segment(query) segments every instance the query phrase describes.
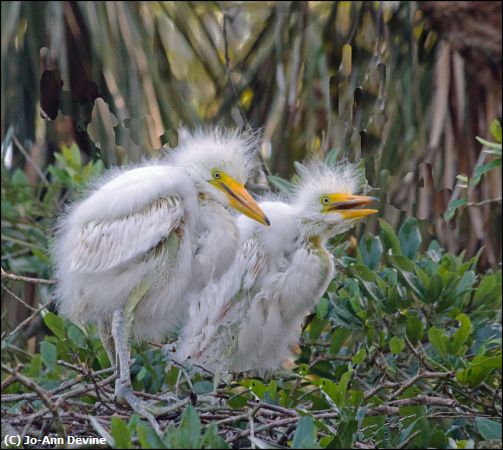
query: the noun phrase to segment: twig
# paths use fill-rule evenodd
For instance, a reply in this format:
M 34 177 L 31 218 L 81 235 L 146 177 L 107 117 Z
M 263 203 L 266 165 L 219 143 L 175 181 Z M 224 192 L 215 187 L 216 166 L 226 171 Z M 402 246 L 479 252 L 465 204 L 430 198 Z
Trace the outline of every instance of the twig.
M 488 199 L 477 202 L 469 202 L 465 205 L 468 207 L 478 207 L 483 206 L 487 204 L 501 202 L 503 198 L 502 197 L 498 197 L 496 198 Z
M 455 399 L 450 399 L 442 397 L 437 397 L 422 395 L 418 395 L 418 396 L 411 398 L 402 399 L 390 401 L 389 404 L 396 406 L 422 405 L 433 406 L 438 406 L 455 407 L 459 405 Z
M 50 185 L 47 179 L 41 170 L 29 154 L 24 148 L 23 146 L 17 138 L 15 134 L 13 132 L 12 137 L 12 139 L 18 148 L 25 157 L 28 162 L 32 165 L 42 180 L 46 185 Z
M 29 309 L 32 311 L 37 311 L 37 309 L 27 303 L 21 298 L 13 292 L 6 287 L 6 286 L 2 284 L 2 289 L 3 289 L 16 300 L 28 309 Z
M 400 388 L 391 395 L 390 398 L 393 399 L 397 397 L 402 393 L 408 388 L 413 385 L 418 381 L 424 378 L 451 378 L 454 376 L 454 372 L 431 372 L 420 372 L 416 375 L 410 379 L 402 383 Z
M 431 371 L 434 371 L 434 369 L 426 360 L 425 356 L 419 353 L 418 351 L 410 341 L 406 335 L 404 338 L 407 346 L 418 360 L 422 363 L 424 367 Z
M 19 324 L 16 328 L 8 333 L 2 333 L 2 337 L 1 338 L 2 340 L 7 339 L 16 334 L 35 317 L 45 308 L 47 307 L 47 304 L 43 304 L 37 309 L 35 309 L 33 313 Z
M 50 279 L 44 279 L 27 277 L 6 272 L 5 272 L 3 268 L 1 268 L 1 277 L 3 278 L 10 279 L 16 281 L 21 281 L 36 284 L 40 284 L 51 285 L 56 284 L 56 280 Z
M 42 401 L 47 407 L 53 416 L 55 425 L 59 435 L 59 437 L 66 438 L 66 431 L 64 426 L 59 415 L 58 409 L 58 405 L 51 400 L 48 394 L 49 393 L 32 380 L 17 372 L 11 368 L 2 363 L 1 365 L 1 369 L 13 376 L 21 383 L 31 390 L 36 392 L 40 397 Z

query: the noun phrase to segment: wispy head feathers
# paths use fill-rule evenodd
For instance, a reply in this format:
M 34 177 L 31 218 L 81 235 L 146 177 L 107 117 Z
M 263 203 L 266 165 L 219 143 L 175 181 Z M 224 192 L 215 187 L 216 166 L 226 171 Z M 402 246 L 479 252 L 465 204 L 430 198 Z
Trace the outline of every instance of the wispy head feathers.
M 294 195 L 299 202 L 308 201 L 314 197 L 324 194 L 337 193 L 358 194 L 362 189 L 365 182 L 364 169 L 357 164 L 353 164 L 347 161 L 331 164 L 319 161 L 310 161 L 305 165 L 297 165 L 297 170 L 299 174 L 299 180 L 296 186 Z
M 192 130 L 185 128 L 179 129 L 179 145 L 175 150 L 171 151 L 168 157 L 176 166 L 189 167 L 196 165 L 203 165 L 209 169 L 219 167 L 226 171 L 240 182 L 244 184 L 252 172 L 259 164 L 257 147 L 261 137 L 260 131 L 219 128 L 221 127 L 207 128 L 199 127 Z

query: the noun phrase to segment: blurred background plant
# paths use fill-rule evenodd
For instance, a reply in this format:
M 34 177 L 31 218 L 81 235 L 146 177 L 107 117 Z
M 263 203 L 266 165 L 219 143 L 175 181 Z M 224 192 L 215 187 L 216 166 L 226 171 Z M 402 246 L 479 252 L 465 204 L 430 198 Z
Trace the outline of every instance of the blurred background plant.
M 77 197 L 85 184 L 109 166 L 161 156 L 161 149 L 176 146 L 178 125 L 213 124 L 263 127 L 264 138 L 260 151 L 266 165 L 253 184 L 255 190 L 287 188 L 296 161 L 311 157 L 363 159 L 369 184 L 380 199 L 380 216 L 353 232 L 359 239 L 348 239 L 354 266 L 366 266 L 368 270 L 347 267 L 343 273 L 355 280 L 341 290 L 342 306 L 332 298 L 320 304 L 354 308 L 357 319 L 330 307 L 330 320 L 317 311 L 315 320 L 327 320 L 326 330 L 351 329 L 351 324 L 368 327 L 356 302 L 357 283 L 362 303 L 368 294 L 375 303 L 375 290 L 365 290 L 373 283 L 384 289 L 378 298 L 385 306 L 371 313 L 377 330 L 382 322 L 394 329 L 381 338 L 368 337 L 387 349 L 393 337 L 394 356 L 403 345 L 403 325 L 408 330 L 422 320 L 423 338 L 430 327 L 450 328 L 455 320 L 467 326 L 460 314 L 467 314 L 474 334 L 481 312 L 474 305 L 477 301 L 463 290 L 481 289 L 483 294 L 493 282 L 501 289 L 501 190 L 501 2 L 70 2 L 11 2 L 2 2 L 1 84 L 2 204 L 2 323 L 9 331 L 9 362 L 40 352 L 50 366 L 53 357 L 72 358 L 76 353 L 55 341 L 39 348 L 48 326 L 41 315 L 50 304 L 50 263 L 47 252 L 54 220 L 65 202 Z M 485 405 L 501 400 L 498 377 L 470 382 L 473 359 L 460 357 L 460 348 L 438 330 L 427 337 L 446 372 L 468 370 L 457 382 L 482 391 L 489 385 L 494 400 L 480 399 Z M 439 302 L 455 301 L 439 312 L 430 306 L 410 313 L 402 298 L 438 295 L 451 284 L 453 290 Z M 433 264 L 405 250 L 413 265 L 379 250 L 391 242 L 398 253 L 393 229 L 405 240 L 400 245 L 430 254 Z M 321 424 L 305 423 L 294 445 L 314 445 L 312 440 L 301 441 Z M 495 312 L 502 296 L 494 291 L 484 321 L 499 320 Z M 400 433 L 399 446 L 418 430 L 391 423 Z M 470 355 L 493 357 L 492 346 L 478 354 L 484 334 Z M 84 361 L 90 362 L 100 344 L 91 340 Z M 149 378 L 157 357 L 145 357 Z M 309 345 L 302 346 L 302 358 L 311 363 Z M 350 348 L 355 344 L 343 337 L 332 338 Z M 373 355 L 370 340 L 362 361 Z M 36 280 L 31 283 L 10 274 L 22 274 Z M 44 377 L 55 378 L 46 364 Z M 77 331 L 64 325 L 80 343 Z M 115 437 L 125 432 L 119 423 Z M 35 366 L 27 374 L 41 374 Z M 398 273 L 407 284 L 394 280 Z M 335 370 L 337 383 L 343 369 Z M 478 265 L 466 262 L 477 256 Z M 382 275 L 372 274 L 381 266 Z M 136 433 L 135 422 L 128 429 Z M 388 293 L 381 284 L 390 284 Z

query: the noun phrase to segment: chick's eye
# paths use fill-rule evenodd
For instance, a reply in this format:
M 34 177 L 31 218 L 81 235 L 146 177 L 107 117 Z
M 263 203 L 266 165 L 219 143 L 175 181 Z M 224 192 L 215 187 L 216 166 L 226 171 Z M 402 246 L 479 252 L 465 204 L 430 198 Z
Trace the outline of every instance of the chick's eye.
M 322 199 L 322 203 L 326 205 L 329 204 L 329 198 L 327 197 L 323 197 Z
M 221 179 L 221 175 L 219 171 L 214 171 L 213 174 L 213 178 L 216 179 Z

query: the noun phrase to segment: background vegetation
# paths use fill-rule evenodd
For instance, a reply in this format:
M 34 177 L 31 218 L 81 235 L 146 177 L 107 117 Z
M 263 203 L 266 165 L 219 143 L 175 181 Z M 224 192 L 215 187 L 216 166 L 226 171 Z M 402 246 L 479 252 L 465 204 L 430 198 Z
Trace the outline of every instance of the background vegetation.
M 105 436 L 111 446 L 153 448 L 286 447 L 301 448 L 467 448 L 501 444 L 501 128 L 495 118 L 501 118 L 501 2 L 69 2 L 2 2 L 1 90 L 2 188 L 2 434 Z M 115 376 L 93 329 L 83 330 L 57 316 L 50 305 L 51 265 L 46 253 L 55 216 L 86 182 L 110 165 L 159 156 L 161 147 L 176 146 L 179 123 L 251 124 L 265 130 L 261 152 L 265 165 L 251 185 L 257 193 L 267 189 L 287 189 L 296 162 L 306 157 L 363 159 L 370 185 L 380 200 L 380 216 L 333 243 L 339 270 L 327 293 L 306 323 L 297 360 L 284 371 L 262 379 L 240 376 L 211 394 L 210 377 L 193 374 L 181 384 L 177 401 L 171 399 L 159 421 L 165 436 L 156 436 L 150 426 L 110 401 Z M 157 345 L 137 348 L 133 369 L 135 389 L 155 403 L 172 394 L 180 366 L 175 363 L 167 370 Z

